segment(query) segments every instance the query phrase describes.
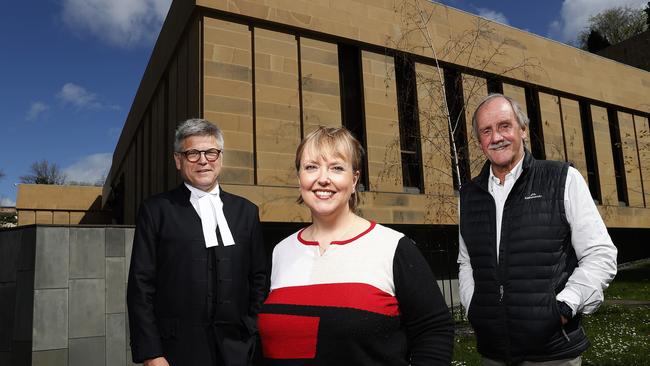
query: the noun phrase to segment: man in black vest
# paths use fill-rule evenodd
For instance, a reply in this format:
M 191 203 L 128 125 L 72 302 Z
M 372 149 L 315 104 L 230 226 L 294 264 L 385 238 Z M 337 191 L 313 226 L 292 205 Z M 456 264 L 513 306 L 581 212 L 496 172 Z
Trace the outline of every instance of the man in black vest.
M 216 125 L 201 119 L 191 119 L 180 124 L 175 132 L 174 159 L 184 183 L 172 190 L 149 198 L 142 203 L 138 213 L 129 274 L 127 298 L 132 355 L 134 362 L 143 362 L 148 366 L 193 366 L 245 366 L 250 364 L 255 345 L 257 331 L 256 318 L 267 291 L 266 259 L 257 207 L 248 200 L 223 191 L 217 181 L 222 166 L 224 143 L 222 133 Z
M 528 119 L 515 101 L 500 94 L 490 94 L 478 106 L 473 117 L 473 128 L 483 152 L 488 159 L 480 174 L 461 188 L 460 197 L 459 277 L 461 302 L 476 333 L 478 351 L 483 357 L 483 364 L 488 366 L 499 365 L 581 365 L 581 354 L 590 346 L 580 323 L 581 314 L 590 314 L 603 302 L 603 292 L 616 274 L 616 250 L 593 201 L 586 183 L 578 171 L 564 162 L 536 160 L 525 147 Z

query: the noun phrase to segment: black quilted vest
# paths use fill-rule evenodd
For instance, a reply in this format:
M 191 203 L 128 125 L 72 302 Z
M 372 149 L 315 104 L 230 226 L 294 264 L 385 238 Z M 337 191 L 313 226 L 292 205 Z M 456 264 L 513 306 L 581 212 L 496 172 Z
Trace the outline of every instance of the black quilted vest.
M 577 265 L 576 255 L 571 244 L 571 234 L 564 210 L 564 193 L 568 164 L 563 162 L 535 160 L 526 150 L 521 175 L 515 183 L 505 202 L 502 220 L 501 237 L 498 262 L 496 254 L 496 211 L 495 202 L 488 189 L 490 163 L 486 163 L 479 176 L 463 186 L 460 193 L 460 230 L 467 247 L 473 271 L 475 286 L 468 317 L 476 333 L 478 352 L 485 357 L 509 362 L 556 360 L 577 357 L 589 346 L 578 316 L 562 327 L 555 297 L 564 287 L 568 278 Z

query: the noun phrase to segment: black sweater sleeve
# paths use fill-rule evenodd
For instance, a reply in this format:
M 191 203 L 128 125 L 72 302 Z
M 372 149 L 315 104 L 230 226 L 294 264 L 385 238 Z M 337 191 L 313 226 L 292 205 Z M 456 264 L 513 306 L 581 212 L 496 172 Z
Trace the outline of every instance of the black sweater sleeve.
M 398 244 L 394 258 L 393 272 L 396 295 L 399 305 L 401 316 L 401 320 L 406 329 L 410 356 L 410 365 L 414 366 L 425 365 L 450 365 L 452 360 L 454 331 L 452 318 L 429 265 L 411 239 L 403 237 Z

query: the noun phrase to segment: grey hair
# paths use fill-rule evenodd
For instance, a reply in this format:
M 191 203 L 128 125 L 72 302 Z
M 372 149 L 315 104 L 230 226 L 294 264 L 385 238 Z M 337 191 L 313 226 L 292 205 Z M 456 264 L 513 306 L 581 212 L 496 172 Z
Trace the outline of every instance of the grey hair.
M 183 141 L 187 138 L 193 136 L 214 136 L 216 139 L 220 149 L 224 149 L 224 139 L 221 130 L 213 123 L 204 119 L 194 118 L 182 122 L 178 125 L 175 131 L 174 150 L 176 152 L 181 152 Z
M 483 98 L 478 105 L 473 114 L 472 119 L 472 124 L 474 136 L 478 139 L 479 137 L 477 121 L 477 114 L 483 105 L 492 100 L 496 98 L 502 98 L 508 101 L 514 113 L 516 119 L 519 125 L 522 130 L 527 131 L 529 123 L 529 119 L 522 109 L 520 105 L 513 99 L 509 97 L 499 93 L 491 93 Z

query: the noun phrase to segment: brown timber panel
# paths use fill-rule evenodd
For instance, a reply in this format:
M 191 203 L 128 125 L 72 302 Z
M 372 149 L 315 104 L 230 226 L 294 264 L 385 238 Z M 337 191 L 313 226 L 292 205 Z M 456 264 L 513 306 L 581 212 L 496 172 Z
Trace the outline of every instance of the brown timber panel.
M 158 188 L 159 183 L 163 174 L 161 173 L 160 164 L 164 158 L 164 151 L 160 150 L 161 144 L 160 135 L 163 131 L 158 114 L 160 109 L 159 98 L 160 90 L 165 87 L 161 82 L 158 86 L 157 90 L 152 99 L 151 108 L 151 135 L 150 144 L 151 152 L 150 154 L 151 158 L 150 163 L 151 167 L 150 190 L 149 194 L 153 195 L 160 192 Z
M 467 144 L 471 176 L 474 177 L 478 175 L 486 159 L 480 147 L 479 142 L 474 135 L 472 124 L 472 117 L 479 103 L 487 94 L 487 88 L 486 79 L 469 75 L 463 74 L 462 76 L 465 112 L 465 116 L 468 144 Z
M 176 98 L 177 108 L 177 117 L 178 121 L 185 121 L 188 117 L 188 62 L 189 64 L 188 55 L 188 50 L 187 37 L 183 37 L 177 51 L 176 55 L 178 71 L 177 100 Z
M 199 21 L 200 17 L 193 17 L 188 28 L 186 41 L 188 49 L 187 52 L 188 56 L 187 67 L 187 118 L 196 118 L 203 117 L 200 109 L 201 103 L 201 97 L 200 92 L 201 86 L 201 46 L 202 48 L 201 32 L 202 22 Z
M 36 211 L 32 210 L 17 210 L 18 220 L 18 224 L 19 226 L 35 224 L 36 222 Z
M 56 225 L 69 225 L 71 224 L 70 219 L 71 214 L 67 211 L 62 212 L 60 211 L 54 211 L 53 214 L 53 221 L 52 223 Z
M 303 112 L 304 134 L 306 135 L 320 126 L 341 127 L 340 88 L 339 81 L 338 50 L 336 44 L 318 41 L 307 38 L 300 38 L 301 54 L 301 74 L 303 106 Z
M 209 120 L 215 123 L 222 129 L 224 136 L 225 151 L 223 155 L 223 169 L 220 176 L 220 181 L 225 183 L 246 184 L 254 184 L 253 128 L 251 30 L 247 26 L 209 18 L 204 19 L 204 116 Z
M 143 168 L 144 164 L 143 133 L 144 129 L 142 124 L 140 124 L 136 135 L 134 147 L 136 148 L 132 151 L 135 153 L 135 167 L 134 174 L 136 174 L 136 178 L 135 180 L 136 184 L 135 197 L 136 208 L 139 206 L 143 199 L 143 182 L 145 173 Z
M 137 150 L 135 144 L 132 144 L 126 155 L 124 166 L 124 185 L 125 189 L 124 206 L 124 224 L 135 224 L 136 214 L 139 207 L 139 202 L 137 202 L 136 197 L 137 173 L 135 168 L 136 164 L 136 157 L 135 151 Z
M 142 156 L 142 168 L 140 172 L 143 184 L 142 185 L 142 201 L 151 195 L 152 167 L 151 161 L 152 155 L 151 137 L 152 133 L 151 124 L 151 103 L 150 106 L 147 110 L 143 121 L 142 134 L 142 141 L 143 145 Z
M 525 93 L 525 88 L 505 83 L 503 83 L 503 94 L 515 100 L 520 106 L 523 113 L 527 115 L 527 109 Z
M 552 95 L 540 92 L 539 97 L 541 115 L 545 149 L 546 159 L 564 161 L 566 160 L 564 148 L 564 137 L 562 133 L 562 124 L 560 112 L 560 106 L 559 97 Z
M 53 215 L 52 211 L 42 211 L 38 210 L 40 211 L 36 211 L 35 215 L 36 217 L 36 224 L 52 224 L 53 222 Z
M 635 132 L 633 117 L 631 114 L 618 112 L 619 129 L 620 133 L 627 188 L 629 207 L 642 207 L 644 206 L 641 180 Z
M 297 181 L 294 163 L 296 148 L 300 141 L 300 124 L 299 89 L 297 55 L 297 42 L 295 36 L 256 28 L 254 32 L 255 40 L 255 93 L 257 164 L 258 185 L 289 186 L 296 186 Z
M 560 101 L 562 109 L 562 116 L 564 127 L 567 156 L 567 161 L 573 164 L 573 165 L 582 175 L 586 181 L 588 178 L 586 159 L 580 113 L 580 109 L 578 101 L 570 99 L 560 98 Z
M 426 198 L 426 212 L 431 222 L 444 222 L 449 220 L 449 216 L 454 216 L 457 199 L 454 195 L 453 176 L 451 170 L 453 166 L 449 138 L 449 128 L 443 91 L 444 87 L 444 81 L 439 79 L 439 75 L 435 67 L 416 63 L 416 77 L 422 150 L 422 159 L 424 175 L 424 194 Z
M 640 161 L 642 182 L 643 182 L 645 207 L 650 208 L 650 127 L 648 118 L 635 115 L 634 118 L 634 122 L 636 130 L 636 135 Z
M 394 63 L 392 58 L 384 55 L 366 51 L 362 51 L 362 60 L 365 114 L 366 118 L 368 170 L 370 190 L 374 191 L 403 192 L 397 101 L 396 87 L 394 75 Z
M 592 105 L 591 107 L 593 127 L 597 158 L 603 205 L 618 206 L 618 199 L 615 174 L 612 151 L 607 110 L 604 108 Z
M 166 80 L 164 80 L 160 87 L 156 96 L 157 111 L 154 120 L 154 126 L 156 134 L 153 144 L 155 148 L 155 156 L 156 168 L 154 192 L 152 193 L 159 193 L 165 191 L 166 170 L 166 166 L 171 157 L 172 148 L 167 143 L 167 124 L 165 118 L 165 100 Z
M 167 108 L 168 130 L 167 142 L 171 148 L 170 151 L 173 152 L 174 135 L 176 127 L 179 121 L 177 117 L 177 112 L 178 84 L 178 77 L 177 62 L 175 58 L 170 63 L 168 70 L 168 92 L 166 104 Z M 168 190 L 177 186 L 179 178 L 172 153 L 167 158 L 167 166 L 166 189 Z

